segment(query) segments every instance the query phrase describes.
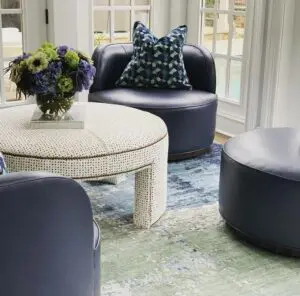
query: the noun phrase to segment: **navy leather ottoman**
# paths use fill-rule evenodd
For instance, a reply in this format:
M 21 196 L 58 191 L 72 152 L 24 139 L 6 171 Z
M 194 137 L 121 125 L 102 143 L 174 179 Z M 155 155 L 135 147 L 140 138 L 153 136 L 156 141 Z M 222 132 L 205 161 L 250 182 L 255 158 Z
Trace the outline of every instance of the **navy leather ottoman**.
M 269 129 L 260 129 L 245 133 L 235 138 L 230 139 L 224 146 L 222 153 L 219 195 L 220 213 L 229 225 L 247 240 L 260 246 L 276 252 L 294 256 L 300 256 L 300 137 L 300 130 L 289 128 L 273 128 Z

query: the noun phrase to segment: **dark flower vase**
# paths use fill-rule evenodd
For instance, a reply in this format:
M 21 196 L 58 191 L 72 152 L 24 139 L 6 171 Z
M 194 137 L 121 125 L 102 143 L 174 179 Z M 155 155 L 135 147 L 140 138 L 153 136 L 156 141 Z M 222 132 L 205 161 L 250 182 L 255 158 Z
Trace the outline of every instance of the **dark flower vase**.
M 74 102 L 74 97 L 72 96 L 68 97 L 64 97 L 45 95 L 38 95 L 36 98 L 36 102 L 39 109 L 43 112 L 43 116 L 45 119 L 52 120 L 58 120 L 63 119 L 64 115 L 69 111 L 72 106 Z

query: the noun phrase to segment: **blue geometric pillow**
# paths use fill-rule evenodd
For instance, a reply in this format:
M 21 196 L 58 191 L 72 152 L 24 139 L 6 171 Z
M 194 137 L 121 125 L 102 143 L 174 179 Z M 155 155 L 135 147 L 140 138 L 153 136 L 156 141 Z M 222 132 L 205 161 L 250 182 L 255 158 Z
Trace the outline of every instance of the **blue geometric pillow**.
M 132 58 L 119 79 L 116 83 L 116 86 L 123 87 L 154 88 L 190 89 L 192 88 L 188 78 L 184 64 L 182 51 L 186 36 L 187 30 L 187 25 L 180 26 L 174 29 L 167 35 L 159 39 L 151 33 L 151 31 L 144 25 L 140 22 L 135 22 L 133 30 L 133 54 Z
M 4 175 L 8 173 L 7 168 L 5 163 L 4 158 L 1 152 L 0 153 L 0 175 Z

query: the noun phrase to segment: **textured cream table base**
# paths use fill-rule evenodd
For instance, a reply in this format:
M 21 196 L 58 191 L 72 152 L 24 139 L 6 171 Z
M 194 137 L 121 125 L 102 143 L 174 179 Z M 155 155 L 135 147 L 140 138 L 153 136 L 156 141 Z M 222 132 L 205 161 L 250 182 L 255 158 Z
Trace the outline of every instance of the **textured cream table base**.
M 106 179 L 117 180 L 121 174 L 132 172 L 136 174 L 135 189 L 134 223 L 139 227 L 148 228 L 164 213 L 166 206 L 167 172 L 168 140 L 167 128 L 161 119 L 149 113 L 123 106 L 95 103 L 82 103 L 86 110 L 86 116 L 85 129 L 80 130 L 68 129 L 53 130 L 49 129 L 30 129 L 29 122 L 36 105 L 29 105 L 10 108 L 0 110 L 0 150 L 5 155 L 10 171 L 46 171 L 81 180 L 97 180 Z

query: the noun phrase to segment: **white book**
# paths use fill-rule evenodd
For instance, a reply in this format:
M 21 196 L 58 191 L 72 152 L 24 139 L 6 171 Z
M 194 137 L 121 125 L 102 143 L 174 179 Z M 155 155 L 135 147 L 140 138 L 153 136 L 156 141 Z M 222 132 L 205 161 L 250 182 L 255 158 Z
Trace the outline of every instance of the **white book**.
M 67 113 L 62 116 L 62 118 L 53 120 L 48 118 L 44 115 L 38 107 L 34 112 L 30 122 L 30 128 L 35 129 L 84 129 L 85 106 L 81 104 L 77 105 L 75 103 Z

